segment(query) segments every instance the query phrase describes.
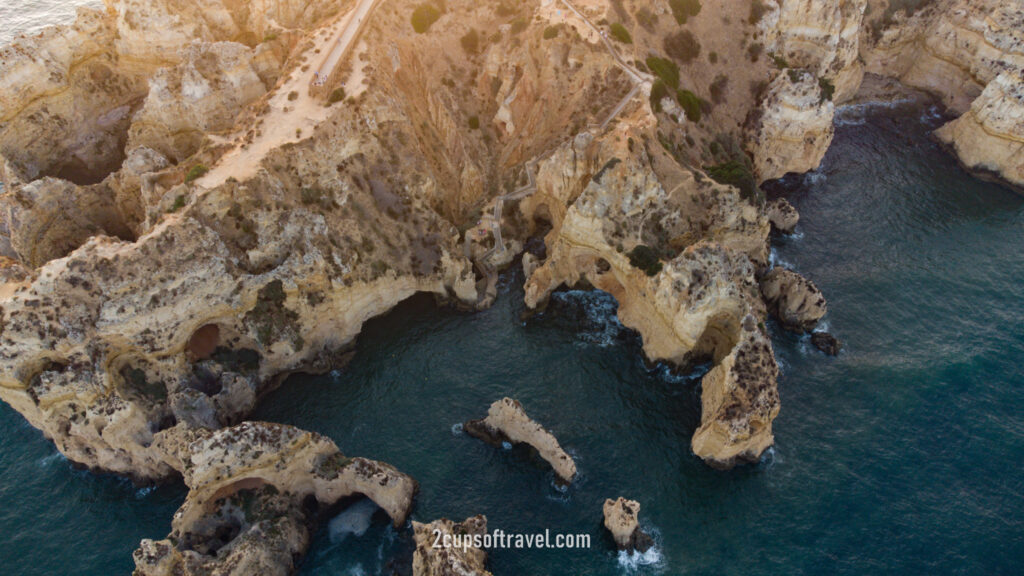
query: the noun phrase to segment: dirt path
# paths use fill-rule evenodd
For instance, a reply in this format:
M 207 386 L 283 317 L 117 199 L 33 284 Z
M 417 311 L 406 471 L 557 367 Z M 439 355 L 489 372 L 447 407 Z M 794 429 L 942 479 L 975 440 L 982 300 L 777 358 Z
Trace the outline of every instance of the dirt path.
M 255 125 L 229 139 L 235 143 L 235 147 L 220 158 L 209 172 L 195 182 L 203 189 L 213 189 L 232 177 L 242 181 L 258 173 L 262 161 L 269 152 L 285 144 L 297 142 L 311 135 L 316 127 L 330 115 L 331 109 L 325 106 L 323 101 L 310 93 L 309 87 L 317 68 L 312 66 L 306 73 L 297 68 L 291 75 L 269 98 L 267 111 L 257 120 Z M 320 54 L 328 53 L 321 61 L 319 70 L 329 74 L 338 65 L 338 61 L 358 35 L 361 22 L 368 17 L 378 0 L 360 0 L 354 9 L 314 33 L 313 46 L 306 54 L 308 60 L 315 63 Z M 245 133 L 251 128 L 257 131 L 251 143 L 245 144 Z

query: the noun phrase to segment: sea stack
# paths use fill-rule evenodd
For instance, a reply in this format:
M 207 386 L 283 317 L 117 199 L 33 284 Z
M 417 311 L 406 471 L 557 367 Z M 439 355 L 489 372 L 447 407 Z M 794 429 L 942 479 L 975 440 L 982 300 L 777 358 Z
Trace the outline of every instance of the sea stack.
M 644 553 L 653 546 L 653 539 L 639 527 L 639 519 L 640 503 L 620 496 L 617 500 L 606 499 L 603 507 L 604 523 L 605 528 L 610 532 L 619 550 Z
M 563 450 L 554 436 L 541 425 L 533 420 L 527 415 L 518 401 L 506 397 L 492 404 L 485 419 L 467 421 L 464 426 L 466 433 L 495 445 L 501 445 L 506 442 L 528 444 L 537 450 L 541 457 L 551 465 L 560 481 L 567 484 L 572 482 L 577 472 L 573 459 Z

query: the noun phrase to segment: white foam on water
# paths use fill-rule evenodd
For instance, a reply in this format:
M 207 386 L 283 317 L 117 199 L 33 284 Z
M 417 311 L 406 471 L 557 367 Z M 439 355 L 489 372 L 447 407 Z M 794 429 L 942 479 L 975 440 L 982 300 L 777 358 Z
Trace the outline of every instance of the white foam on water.
M 135 493 L 135 499 L 144 499 L 153 492 L 155 491 L 156 487 L 154 486 L 148 486 L 150 487 L 139 488 Z
M 464 424 L 460 422 L 452 425 L 451 430 L 452 435 L 457 437 L 464 435 Z
M 58 463 L 62 463 L 67 461 L 66 457 L 60 452 L 56 452 L 38 460 L 38 465 L 42 468 L 49 468 Z
M 778 254 L 777 249 L 773 247 L 770 251 L 770 255 L 769 259 L 771 267 L 775 267 L 780 266 L 786 268 L 793 269 L 794 267 L 791 263 L 787 261 L 782 259 Z
M 502 448 L 507 451 L 507 450 L 511 450 L 513 446 L 512 445 L 511 443 L 507 441 L 503 441 L 502 444 Z
M 343 511 L 330 521 L 328 525 L 331 542 L 338 543 L 344 541 L 350 534 L 359 537 L 364 535 L 371 525 L 372 517 L 379 507 L 369 499 L 362 499 Z
M 836 108 L 834 120 L 834 124 L 838 126 L 858 126 L 866 124 L 868 117 L 879 109 L 895 109 L 915 102 L 914 98 L 904 98 L 886 102 L 869 102 L 845 105 Z
M 809 171 L 804 176 L 804 184 L 807 186 L 817 186 L 823 184 L 827 181 L 827 176 L 825 173 L 816 171 Z
M 579 333 L 577 346 L 596 345 L 600 347 L 609 347 L 618 345 L 620 337 L 625 328 L 618 319 L 617 312 L 617 302 L 609 295 L 603 292 L 595 291 L 572 290 L 554 294 L 553 298 L 573 303 L 581 308 L 586 318 L 586 325 Z
M 629 574 L 637 572 L 641 567 L 652 566 L 662 566 L 664 561 L 663 555 L 658 547 L 655 546 L 642 553 L 638 552 L 633 552 L 619 551 L 617 559 L 619 565 L 625 573 Z

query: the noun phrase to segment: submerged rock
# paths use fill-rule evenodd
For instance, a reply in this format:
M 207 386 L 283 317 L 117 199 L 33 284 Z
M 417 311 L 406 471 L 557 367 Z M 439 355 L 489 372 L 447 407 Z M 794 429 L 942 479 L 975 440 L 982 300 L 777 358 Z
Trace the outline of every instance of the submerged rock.
M 414 539 L 416 547 L 413 556 L 413 576 L 492 576 L 485 568 L 487 554 L 482 548 L 473 545 L 473 538 L 487 534 L 487 518 L 482 515 L 477 515 L 457 524 L 445 518 L 427 524 L 413 522 Z M 445 538 L 450 540 L 452 546 L 443 546 Z M 435 543 L 439 543 L 441 547 L 435 547 Z
M 616 500 L 606 499 L 603 507 L 604 523 L 605 528 L 610 532 L 619 550 L 630 552 L 637 551 L 641 553 L 645 552 L 653 546 L 653 539 L 640 528 L 638 517 L 641 505 L 637 502 L 620 497 Z
M 812 332 L 811 341 L 814 346 L 827 355 L 832 356 L 838 356 L 842 346 L 841 342 L 830 333 L 818 331 L 813 333 Z
M 827 311 L 827 305 L 824 297 L 814 283 L 797 273 L 777 266 L 767 273 L 760 282 L 761 291 L 770 313 L 778 319 L 788 330 L 810 332 Z
M 492 404 L 485 419 L 467 421 L 463 427 L 466 433 L 495 445 L 500 445 L 506 442 L 528 444 L 537 450 L 541 457 L 551 465 L 559 479 L 565 483 L 571 483 L 577 472 L 574 461 L 560 446 L 556 438 L 541 425 L 529 418 L 518 401 L 507 397 Z
M 769 203 L 768 203 L 765 210 L 770 223 L 775 230 L 784 234 L 792 234 L 799 221 L 799 214 L 795 208 L 784 198 L 779 198 Z

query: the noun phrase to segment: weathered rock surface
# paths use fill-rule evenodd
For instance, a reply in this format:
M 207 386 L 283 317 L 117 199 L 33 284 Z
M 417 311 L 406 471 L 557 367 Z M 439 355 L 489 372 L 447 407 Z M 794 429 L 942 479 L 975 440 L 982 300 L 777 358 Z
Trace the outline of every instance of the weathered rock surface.
M 779 198 L 768 203 L 765 210 L 770 223 L 775 230 L 784 234 L 792 234 L 799 221 L 799 214 L 795 208 L 784 198 Z
M 868 0 L 768 0 L 762 4 L 767 10 L 759 24 L 759 30 L 763 36 L 766 50 L 794 67 L 807 69 L 817 77 L 827 79 L 835 86 L 835 101 L 839 104 L 855 94 L 863 76 L 863 67 L 859 60 L 861 27 Z
M 546 240 L 548 258 L 526 282 L 526 303 L 533 308 L 543 303 L 555 287 L 585 284 L 606 291 L 617 299 L 621 323 L 640 332 L 646 357 L 681 364 L 708 358 L 719 364 L 754 339 L 749 330 L 763 330 L 764 307 L 755 278 L 756 269 L 767 265 L 768 220 L 757 207 L 743 200 L 735 188 L 719 185 L 680 168 L 658 145 L 629 145 L 625 134 L 616 138 L 580 140 L 567 143 L 539 168 L 537 194 L 522 206 L 527 220 L 548 219 L 554 225 Z M 737 453 L 753 459 L 772 443 L 771 421 L 778 409 L 774 360 L 766 361 L 763 368 L 730 361 L 721 377 L 705 377 L 703 391 L 707 404 L 701 419 L 705 427 L 722 426 L 735 430 L 713 442 L 702 442 L 698 455 L 717 465 L 738 462 Z M 744 389 L 724 390 L 735 378 L 729 375 L 734 364 L 745 370 Z M 764 334 L 757 340 L 769 360 L 774 357 Z M 642 135 L 634 134 L 635 142 L 644 142 Z
M 486 535 L 487 531 L 487 520 L 485 516 L 479 515 L 467 519 L 459 524 L 447 519 L 442 519 L 426 524 L 413 521 L 414 538 L 416 546 L 413 556 L 413 576 L 492 576 L 485 568 L 487 554 L 483 549 L 473 546 L 445 547 L 435 548 L 434 544 L 440 534 L 442 539 L 447 536 L 461 543 L 467 538 Z
M 761 290 L 770 313 L 774 316 L 788 329 L 798 331 L 811 331 L 828 310 L 824 296 L 814 283 L 797 273 L 781 267 L 776 267 L 764 275 L 760 282 Z
M 631 552 L 637 551 L 642 553 L 647 551 L 653 544 L 653 539 L 639 527 L 639 519 L 640 503 L 620 497 L 616 500 L 606 499 L 603 506 L 604 526 L 611 534 L 619 550 Z
M 103 11 L 82 8 L 74 25 L 52 27 L 33 37 L 20 39 L 15 43 L 0 49 L 0 91 L 0 154 L 19 178 L 28 181 L 44 176 L 54 176 L 86 183 L 97 182 L 120 165 L 132 110 L 145 94 L 145 83 L 141 78 L 122 72 L 117 54 L 110 49 L 115 37 L 114 25 Z
M 823 95 L 818 79 L 808 71 L 791 69 L 777 75 L 768 87 L 766 95 L 761 105 L 760 118 L 750 128 L 751 132 L 748 142 L 748 149 L 752 154 L 756 177 L 758 182 L 780 178 L 790 172 L 803 173 L 818 167 L 834 136 L 833 120 L 835 113 L 834 103 Z
M 249 104 L 265 94 L 267 89 L 257 69 L 255 53 L 244 45 L 232 42 L 190 44 L 181 50 L 181 62 L 172 67 L 161 69 L 150 79 L 148 94 L 140 110 L 134 115 L 128 137 L 128 148 L 147 147 L 178 163 L 196 152 L 205 136 L 232 128 L 239 113 Z
M 171 534 L 163 541 L 143 540 L 135 555 L 136 575 L 155 576 L 217 574 L 242 576 L 251 574 L 290 575 L 307 548 L 317 513 L 352 495 L 365 495 L 386 511 L 397 526 L 403 525 L 410 511 L 417 482 L 386 464 L 343 455 L 329 439 L 284 425 L 248 422 L 214 432 L 200 431 L 181 425 L 158 434 L 155 443 L 162 447 L 169 465 L 182 473 L 190 491 L 183 505 L 174 516 Z
M 939 138 L 948 144 L 968 168 L 1000 177 L 1013 185 L 1020 186 L 1024 172 L 1020 157 L 1024 139 L 1024 109 L 1020 88 L 1024 65 L 1024 11 L 1018 2 L 1006 2 L 999 0 L 939 0 L 920 4 L 916 10 L 883 9 L 876 0 L 872 0 L 873 14 L 862 33 L 862 53 L 868 71 L 898 78 L 907 85 L 927 91 L 939 97 L 948 109 L 963 116 L 938 132 Z
M 530 418 L 516 399 L 504 398 L 491 404 L 486 418 L 466 422 L 464 426 L 466 433 L 495 445 L 500 445 L 505 442 L 527 444 L 536 449 L 542 458 L 550 464 L 561 482 L 570 483 L 575 478 L 577 470 L 574 461 L 561 447 L 555 437 L 541 425 Z
M 939 140 L 952 147 L 962 162 L 971 170 L 1000 176 L 1011 184 L 1024 190 L 1024 74 L 1020 71 L 1007 71 L 1000 74 L 988 84 L 980 96 L 973 102 L 969 111 L 935 132 Z
M 816 331 L 811 334 L 811 341 L 814 346 L 827 355 L 832 356 L 837 356 L 841 350 L 842 344 L 835 336 L 827 332 Z

